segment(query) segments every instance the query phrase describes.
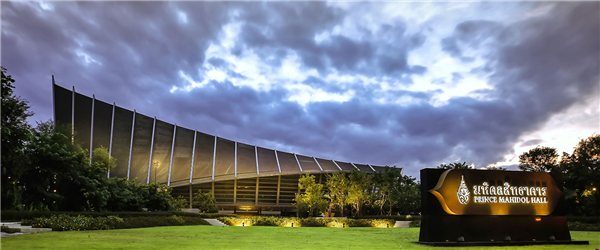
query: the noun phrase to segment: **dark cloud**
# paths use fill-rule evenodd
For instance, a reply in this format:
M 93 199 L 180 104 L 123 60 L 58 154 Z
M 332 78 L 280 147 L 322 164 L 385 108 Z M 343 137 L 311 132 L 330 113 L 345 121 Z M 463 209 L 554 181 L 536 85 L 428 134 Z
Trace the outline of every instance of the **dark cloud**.
M 228 10 L 225 4 L 212 3 L 196 4 L 189 2 L 174 3 L 162 2 L 47 2 L 54 7 L 53 11 L 42 10 L 39 4 L 34 2 L 2 2 L 2 63 L 24 86 L 41 84 L 42 88 L 28 87 L 18 89 L 18 93 L 28 97 L 36 113 L 50 113 L 50 75 L 55 74 L 58 83 L 66 86 L 77 85 L 76 90 L 96 94 L 106 100 L 112 100 L 128 106 L 135 106 L 148 102 L 148 98 L 169 89 L 173 84 L 178 85 L 179 71 L 188 72 L 196 72 L 204 62 L 204 51 L 220 31 L 221 27 L 228 19 Z M 188 12 L 188 22 L 201 25 L 186 25 L 178 22 L 178 11 Z M 86 55 L 93 61 L 86 62 Z
M 600 28 L 599 21 L 586 21 L 600 18 L 598 2 L 586 2 L 584 3 L 557 3 L 548 14 L 516 23 L 506 27 L 486 21 L 470 21 L 459 24 L 452 36 L 442 41 L 442 46 L 447 45 L 447 41 L 459 41 L 468 49 L 486 49 L 485 57 L 488 63 L 474 71 L 492 73 L 489 82 L 496 88 L 492 91 L 483 91 L 497 101 L 479 102 L 473 107 L 481 116 L 468 122 L 480 122 L 481 126 L 472 130 L 482 132 L 493 140 L 482 148 L 472 144 L 467 147 L 485 155 L 484 163 L 500 159 L 503 152 L 507 152 L 515 143 L 518 137 L 526 133 L 540 128 L 554 114 L 564 111 L 575 103 L 582 102 L 589 98 L 594 98 L 598 92 L 600 41 Z M 444 47 L 446 52 L 459 59 L 464 60 L 461 50 Z M 489 42 L 488 46 L 484 46 L 484 42 Z
M 254 4 L 247 6 L 239 18 L 244 23 L 240 36 L 241 44 L 237 44 L 232 52 L 237 55 L 242 48 L 251 49 L 265 57 L 276 56 L 273 65 L 279 65 L 282 59 L 288 55 L 287 51 L 294 51 L 301 59 L 305 67 L 317 69 L 322 75 L 334 69 L 343 72 L 361 73 L 366 75 L 400 77 L 410 83 L 409 74 L 422 74 L 426 71 L 426 67 L 419 65 L 411 65 L 407 63 L 408 52 L 421 46 L 426 38 L 421 34 L 405 34 L 406 28 L 404 23 L 385 24 L 375 33 L 359 25 L 357 28 L 361 34 L 360 39 L 339 35 L 330 34 L 329 38 L 317 43 L 314 37 L 324 32 L 331 32 L 336 25 L 340 25 L 345 17 L 341 9 L 329 6 L 323 2 L 310 2 L 290 4 L 269 2 L 260 5 Z M 286 49 L 284 53 L 281 48 Z
M 518 146 L 525 147 L 537 145 L 539 145 L 544 141 L 541 139 L 531 139 L 533 140 L 528 140 L 524 142 L 523 142 Z
M 470 72 L 454 73 L 446 79 L 435 79 L 435 84 L 454 84 L 470 74 L 481 76 L 491 75 L 488 82 L 494 89 L 477 91 L 486 98 L 456 97 L 439 106 L 430 105 L 431 98 L 442 90 L 420 92 L 393 89 L 379 83 L 325 81 L 322 74 L 333 71 L 376 78 L 387 77 L 390 85 L 411 83 L 414 75 L 427 73 L 427 66 L 411 65 L 407 58 L 428 39 L 440 39 L 407 32 L 406 23 L 398 22 L 383 25 L 375 32 L 358 25 L 359 38 L 333 34 L 319 43 L 314 40 L 315 36 L 332 30 L 346 20 L 346 12 L 322 2 L 263 3 L 233 2 L 52 2 L 55 11 L 42 11 L 38 3 L 2 2 L 2 64 L 17 81 L 17 93 L 29 100 L 38 117 L 51 117 L 50 75 L 55 74 L 58 84 L 67 87 L 75 85 L 78 91 L 129 109 L 192 129 L 251 144 L 307 155 L 378 165 L 394 164 L 414 168 L 406 173 L 416 175 L 419 167 L 431 167 L 457 159 L 482 166 L 501 160 L 525 133 L 538 129 L 552 116 L 585 99 L 593 98 L 598 92 L 600 34 L 598 20 L 599 2 L 559 3 L 548 13 L 510 24 L 471 20 L 458 24 L 452 35 L 440 41 L 445 52 L 463 61 L 475 60 L 469 51 L 476 50 L 486 63 Z M 345 102 L 326 101 L 310 102 L 304 106 L 288 99 L 297 93 L 286 88 L 287 80 L 274 80 L 268 90 L 233 85 L 234 78 L 247 78 L 221 58 L 204 56 L 211 43 L 218 43 L 224 25 L 232 21 L 240 22 L 241 32 L 231 52 L 236 56 L 252 49 L 264 62 L 278 66 L 285 57 L 296 54 L 302 62 L 300 72 L 316 68 L 321 75 L 309 77 L 301 83 L 330 94 L 355 94 Z M 203 81 L 203 72 L 209 65 L 227 72 L 229 78 L 221 82 L 211 81 L 190 91 L 168 92 L 174 86 L 188 85 L 179 75 L 181 71 L 198 83 Z M 179 19 L 180 11 L 187 13 L 187 25 Z

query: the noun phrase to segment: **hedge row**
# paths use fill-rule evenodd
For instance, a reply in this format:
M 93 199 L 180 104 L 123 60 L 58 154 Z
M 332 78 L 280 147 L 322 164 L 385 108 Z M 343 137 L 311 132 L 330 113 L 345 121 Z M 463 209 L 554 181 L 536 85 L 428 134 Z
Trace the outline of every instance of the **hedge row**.
M 240 216 L 236 214 L 226 213 L 202 213 L 201 216 L 203 218 L 211 218 L 228 217 L 238 217 Z
M 158 217 L 137 217 L 123 218 L 124 222 L 115 225 L 114 229 L 140 228 L 146 227 L 167 226 L 195 225 L 211 225 L 200 217 L 176 216 L 175 215 L 167 217 L 166 216 Z
M 600 216 L 567 216 L 567 220 L 570 222 L 577 222 L 595 224 L 600 224 Z
M 144 212 L 81 212 L 59 211 L 12 211 L 10 210 L 6 211 L 2 210 L 0 216 L 0 220 L 3 222 L 20 221 L 24 219 L 45 218 L 49 218 L 54 215 L 61 215 L 76 216 L 81 215 L 89 217 L 100 217 L 117 216 L 122 218 L 137 217 L 166 217 L 175 215 L 178 216 L 207 218 L 201 214 L 177 211 Z
M 396 221 L 392 219 L 357 219 L 335 218 L 312 218 L 280 217 L 258 216 L 254 216 L 252 217 L 239 218 L 237 217 L 219 217 L 218 219 L 224 223 L 231 226 L 268 226 L 291 227 L 393 227 Z
M 142 217 L 131 217 L 121 218 L 116 216 L 100 217 L 90 217 L 81 215 L 73 216 L 62 214 L 60 215 L 53 215 L 49 217 L 42 217 L 31 219 L 25 219 L 22 221 L 22 225 L 29 225 L 35 228 L 52 228 L 53 231 L 96 230 L 116 229 L 137 228 L 145 227 L 166 226 L 195 225 L 208 225 L 210 224 L 199 217 L 179 216 L 175 215 L 169 216 L 156 216 L 152 217 L 148 216 Z
M 393 215 L 389 216 L 385 215 L 368 215 L 364 216 L 354 217 L 356 219 L 392 219 L 396 221 L 407 221 L 420 220 L 422 216 L 418 215 Z
M 568 224 L 569 230 L 572 231 L 600 231 L 600 224 L 598 223 L 593 224 L 591 223 L 586 223 L 575 221 L 573 222 L 569 221 Z

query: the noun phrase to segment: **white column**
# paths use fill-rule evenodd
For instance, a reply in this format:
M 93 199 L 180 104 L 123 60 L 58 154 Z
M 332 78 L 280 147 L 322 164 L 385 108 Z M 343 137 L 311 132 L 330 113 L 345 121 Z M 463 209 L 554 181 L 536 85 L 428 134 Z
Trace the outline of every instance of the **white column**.
M 216 157 L 217 145 L 217 141 L 218 137 L 216 136 L 215 136 L 214 148 L 213 159 L 213 167 L 212 176 L 212 180 L 214 180 L 215 174 L 215 169 Z
M 323 171 L 322 167 L 315 157 L 313 157 L 314 160 L 320 169 L 322 171 Z
M 71 140 L 72 145 L 74 142 L 74 122 L 75 114 L 74 116 L 75 102 L 75 96 L 76 90 L 75 92 L 75 88 L 73 85 L 72 100 L 72 111 L 71 109 L 72 115 L 72 119 Z
M 375 170 L 369 163 L 368 166 L 373 170 L 371 171 L 375 172 Z
M 237 150 L 238 146 L 237 145 L 237 140 L 234 145 L 235 149 L 234 147 L 234 177 L 238 178 L 237 177 Z M 235 196 L 234 199 L 235 201 Z
M 337 166 L 340 171 L 342 171 L 341 167 L 339 166 L 335 160 L 332 160 L 333 163 Z
M 151 175 L 152 158 L 153 152 L 153 148 L 155 132 L 156 121 L 156 117 L 154 117 L 152 133 L 151 142 L 151 146 L 149 159 L 149 163 L 147 177 L 147 184 L 149 184 L 149 182 Z M 158 169 L 155 169 L 155 176 L 156 174 L 156 170 Z
M 112 116 L 111 121 L 111 127 L 109 147 L 109 157 L 112 157 L 112 146 L 113 142 L 114 124 L 115 110 L 116 104 L 113 102 Z M 107 177 L 109 178 L 110 176 L 110 168 L 108 171 Z
M 127 178 L 129 181 L 130 173 L 130 168 L 132 155 L 132 147 L 134 135 L 135 119 L 136 114 L 136 110 L 134 108 L 133 116 L 132 129 L 131 134 L 130 147 L 129 152 L 128 169 L 127 174 Z
M 303 172 L 303 170 L 300 164 L 297 156 L 295 152 L 294 155 L 294 156 L 296 160 L 298 165 L 301 172 Z
M 277 164 L 279 171 L 279 173 L 281 173 L 281 169 L 280 164 L 278 157 L 277 150 L 274 150 L 276 158 Z
M 259 175 L 259 168 L 258 157 L 257 150 L 257 146 L 255 146 L 255 157 L 256 161 L 257 175 Z
M 93 139 L 94 125 L 94 121 L 95 103 L 95 95 L 93 95 L 92 104 L 91 123 L 90 142 L 90 150 L 89 152 L 90 164 L 92 164 L 92 160 L 93 144 Z
M 52 75 L 52 93 L 53 109 L 53 119 L 55 127 L 56 127 L 56 109 L 55 105 L 56 103 L 55 98 L 55 94 L 54 89 L 56 84 L 55 83 L 54 75 Z
M 176 134 L 177 124 L 175 124 L 173 135 L 172 144 L 172 148 L 171 152 L 170 163 L 168 179 L 168 184 L 166 185 L 170 186 L 171 175 L 172 171 L 173 155 L 174 151 L 175 143 Z
M 193 173 L 193 169 L 195 157 L 195 150 L 197 134 L 197 131 L 194 131 L 194 137 L 193 148 L 192 157 L 190 173 L 190 184 L 192 183 Z

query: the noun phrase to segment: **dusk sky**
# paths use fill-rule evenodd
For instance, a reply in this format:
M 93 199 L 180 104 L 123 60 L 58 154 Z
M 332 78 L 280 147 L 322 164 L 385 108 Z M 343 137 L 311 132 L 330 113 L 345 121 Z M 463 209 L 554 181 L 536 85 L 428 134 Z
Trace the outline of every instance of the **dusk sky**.
M 246 2 L 9 2 L 1 1 L 1 64 L 16 81 L 16 94 L 29 101 L 33 115 L 30 124 L 52 118 L 51 75 L 55 76 L 57 84 L 103 101 L 168 122 L 228 139 L 273 149 L 328 159 L 404 167 L 405 173 L 417 177 L 421 168 L 437 166 L 442 163 L 465 162 L 480 167 L 495 165 L 516 169 L 520 154 L 538 145 L 553 147 L 570 154 L 579 140 L 600 132 L 600 2 Z

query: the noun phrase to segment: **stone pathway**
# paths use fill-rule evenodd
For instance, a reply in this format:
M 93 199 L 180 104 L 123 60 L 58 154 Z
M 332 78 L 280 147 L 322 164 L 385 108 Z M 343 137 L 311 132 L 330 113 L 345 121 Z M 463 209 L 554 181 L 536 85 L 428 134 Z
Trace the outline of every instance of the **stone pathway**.
M 52 231 L 52 229 L 50 228 L 32 228 L 32 226 L 22 226 L 20 222 L 9 222 L 7 223 L 0 223 L 1 226 L 6 226 L 13 229 L 17 229 L 18 232 L 14 233 L 8 233 L 2 232 L 1 237 L 5 237 L 9 236 L 26 234 L 30 233 L 34 233 Z
M 395 226 L 394 224 L 394 228 L 409 228 L 410 222 L 412 221 L 396 221 Z
M 229 226 L 216 219 L 203 219 L 206 221 L 210 223 L 211 225 L 216 226 Z

